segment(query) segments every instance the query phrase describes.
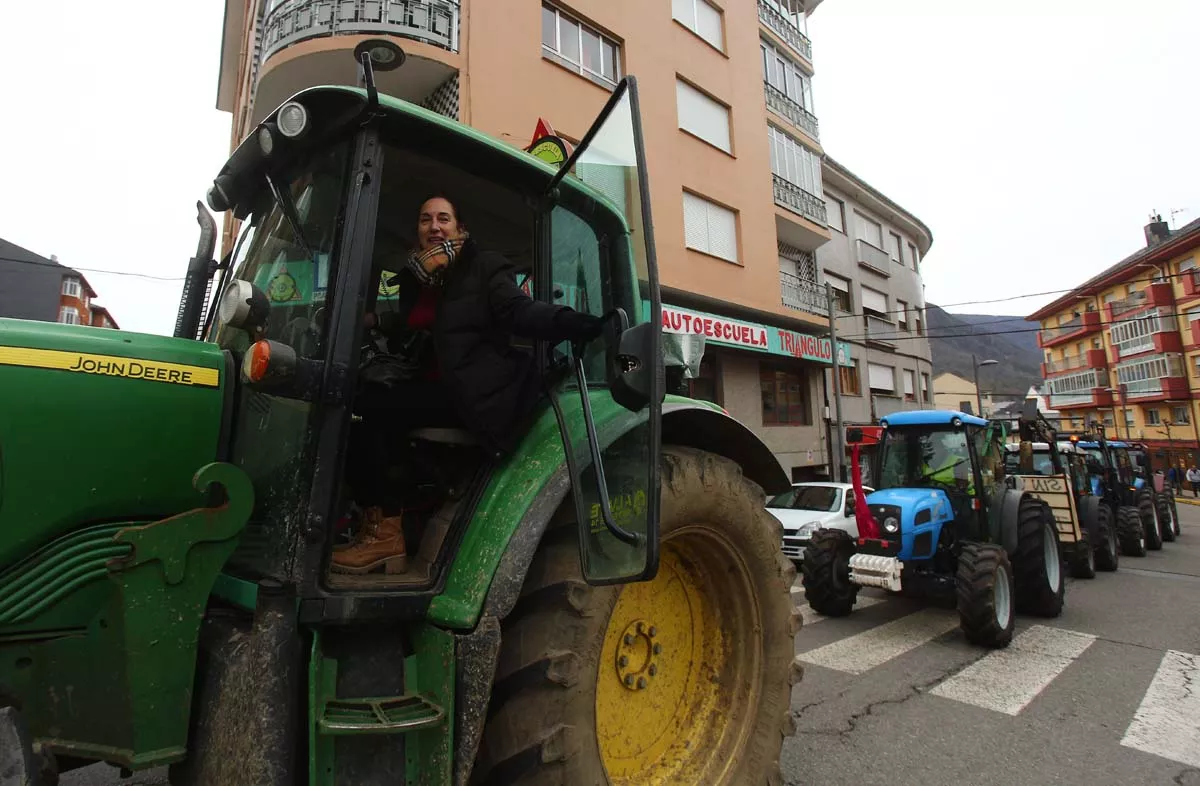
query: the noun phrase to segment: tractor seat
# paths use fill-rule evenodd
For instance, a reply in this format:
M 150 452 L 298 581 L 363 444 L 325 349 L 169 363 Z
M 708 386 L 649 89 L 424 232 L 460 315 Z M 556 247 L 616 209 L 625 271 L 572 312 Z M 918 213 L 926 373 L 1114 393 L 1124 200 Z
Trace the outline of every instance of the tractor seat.
M 421 441 L 460 446 L 483 446 L 483 441 L 473 433 L 465 429 L 434 427 L 427 427 L 413 430 L 408 433 L 408 438 L 413 441 Z

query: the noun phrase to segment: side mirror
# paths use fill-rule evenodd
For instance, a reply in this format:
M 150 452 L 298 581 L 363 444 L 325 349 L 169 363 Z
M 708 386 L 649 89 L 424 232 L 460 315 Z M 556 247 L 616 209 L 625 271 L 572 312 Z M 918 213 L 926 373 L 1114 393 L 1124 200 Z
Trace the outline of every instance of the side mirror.
M 633 412 L 638 412 L 649 404 L 655 376 L 661 381 L 658 390 L 665 390 L 665 365 L 661 356 L 656 350 L 656 334 L 660 329 L 659 325 L 648 322 L 629 327 L 628 317 L 622 309 L 618 309 L 613 328 L 616 334 L 609 344 L 609 364 L 613 374 L 611 393 L 614 400 L 623 407 Z
M 849 428 L 846 432 L 846 440 L 847 444 L 857 444 L 863 442 L 863 432 L 861 428 Z

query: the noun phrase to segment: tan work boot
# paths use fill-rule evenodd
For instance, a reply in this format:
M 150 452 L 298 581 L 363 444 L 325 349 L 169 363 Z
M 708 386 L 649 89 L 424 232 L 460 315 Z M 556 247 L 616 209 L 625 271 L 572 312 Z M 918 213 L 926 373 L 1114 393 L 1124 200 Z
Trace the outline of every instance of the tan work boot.
M 370 573 L 382 567 L 385 573 L 392 574 L 405 573 L 407 566 L 407 557 L 401 516 L 383 517 L 381 508 L 373 507 L 365 510 L 363 525 L 352 544 L 347 548 L 335 550 L 331 563 L 332 572 L 360 575 Z

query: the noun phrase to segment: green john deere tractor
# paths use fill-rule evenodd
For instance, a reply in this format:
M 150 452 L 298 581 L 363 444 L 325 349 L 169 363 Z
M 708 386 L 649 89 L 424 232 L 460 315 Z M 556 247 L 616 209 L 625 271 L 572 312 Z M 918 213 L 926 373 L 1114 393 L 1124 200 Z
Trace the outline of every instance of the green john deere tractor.
M 635 80 L 626 78 L 561 170 L 433 113 L 376 93 L 367 61 L 361 88 L 320 87 L 302 91 L 274 112 L 233 153 L 209 190 L 209 206 L 241 220 L 240 236 L 221 263 L 211 260 L 216 224 L 201 208 L 202 248 L 190 264 L 174 338 L 0 319 L 0 782 L 53 783 L 55 773 L 101 760 L 131 771 L 168 765 L 175 784 L 741 784 L 779 782 L 779 752 L 788 729 L 797 615 L 789 594 L 795 570 L 779 551 L 780 528 L 764 509 L 764 493 L 784 490 L 789 481 L 768 449 L 739 423 L 705 402 L 664 396 L 659 293 Z M 605 338 L 585 347 L 528 345 L 544 369 L 548 395 L 511 455 L 493 454 L 464 429 L 421 430 L 408 435 L 398 476 L 422 501 L 406 518 L 411 567 L 403 574 L 340 575 L 327 569 L 343 523 L 354 518 L 346 460 L 364 343 L 363 313 L 386 306 L 390 266 L 411 246 L 417 200 L 437 188 L 464 195 L 473 236 L 512 259 L 533 297 L 598 314 L 619 314 Z

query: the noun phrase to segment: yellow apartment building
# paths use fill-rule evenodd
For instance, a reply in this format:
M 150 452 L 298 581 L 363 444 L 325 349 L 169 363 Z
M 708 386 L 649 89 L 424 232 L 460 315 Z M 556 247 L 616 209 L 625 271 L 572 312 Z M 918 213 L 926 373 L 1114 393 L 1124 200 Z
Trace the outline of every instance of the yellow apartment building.
M 1092 423 L 1103 423 L 1108 436 L 1145 442 L 1157 469 L 1200 461 L 1200 435 L 1197 431 L 1197 399 L 1200 393 L 1200 219 L 1173 231 L 1158 215 L 1145 227 L 1145 246 L 1028 317 L 1040 323 L 1039 343 L 1044 353 L 1042 370 L 1051 408 L 1061 411 L 1063 428 L 1081 429 Z

